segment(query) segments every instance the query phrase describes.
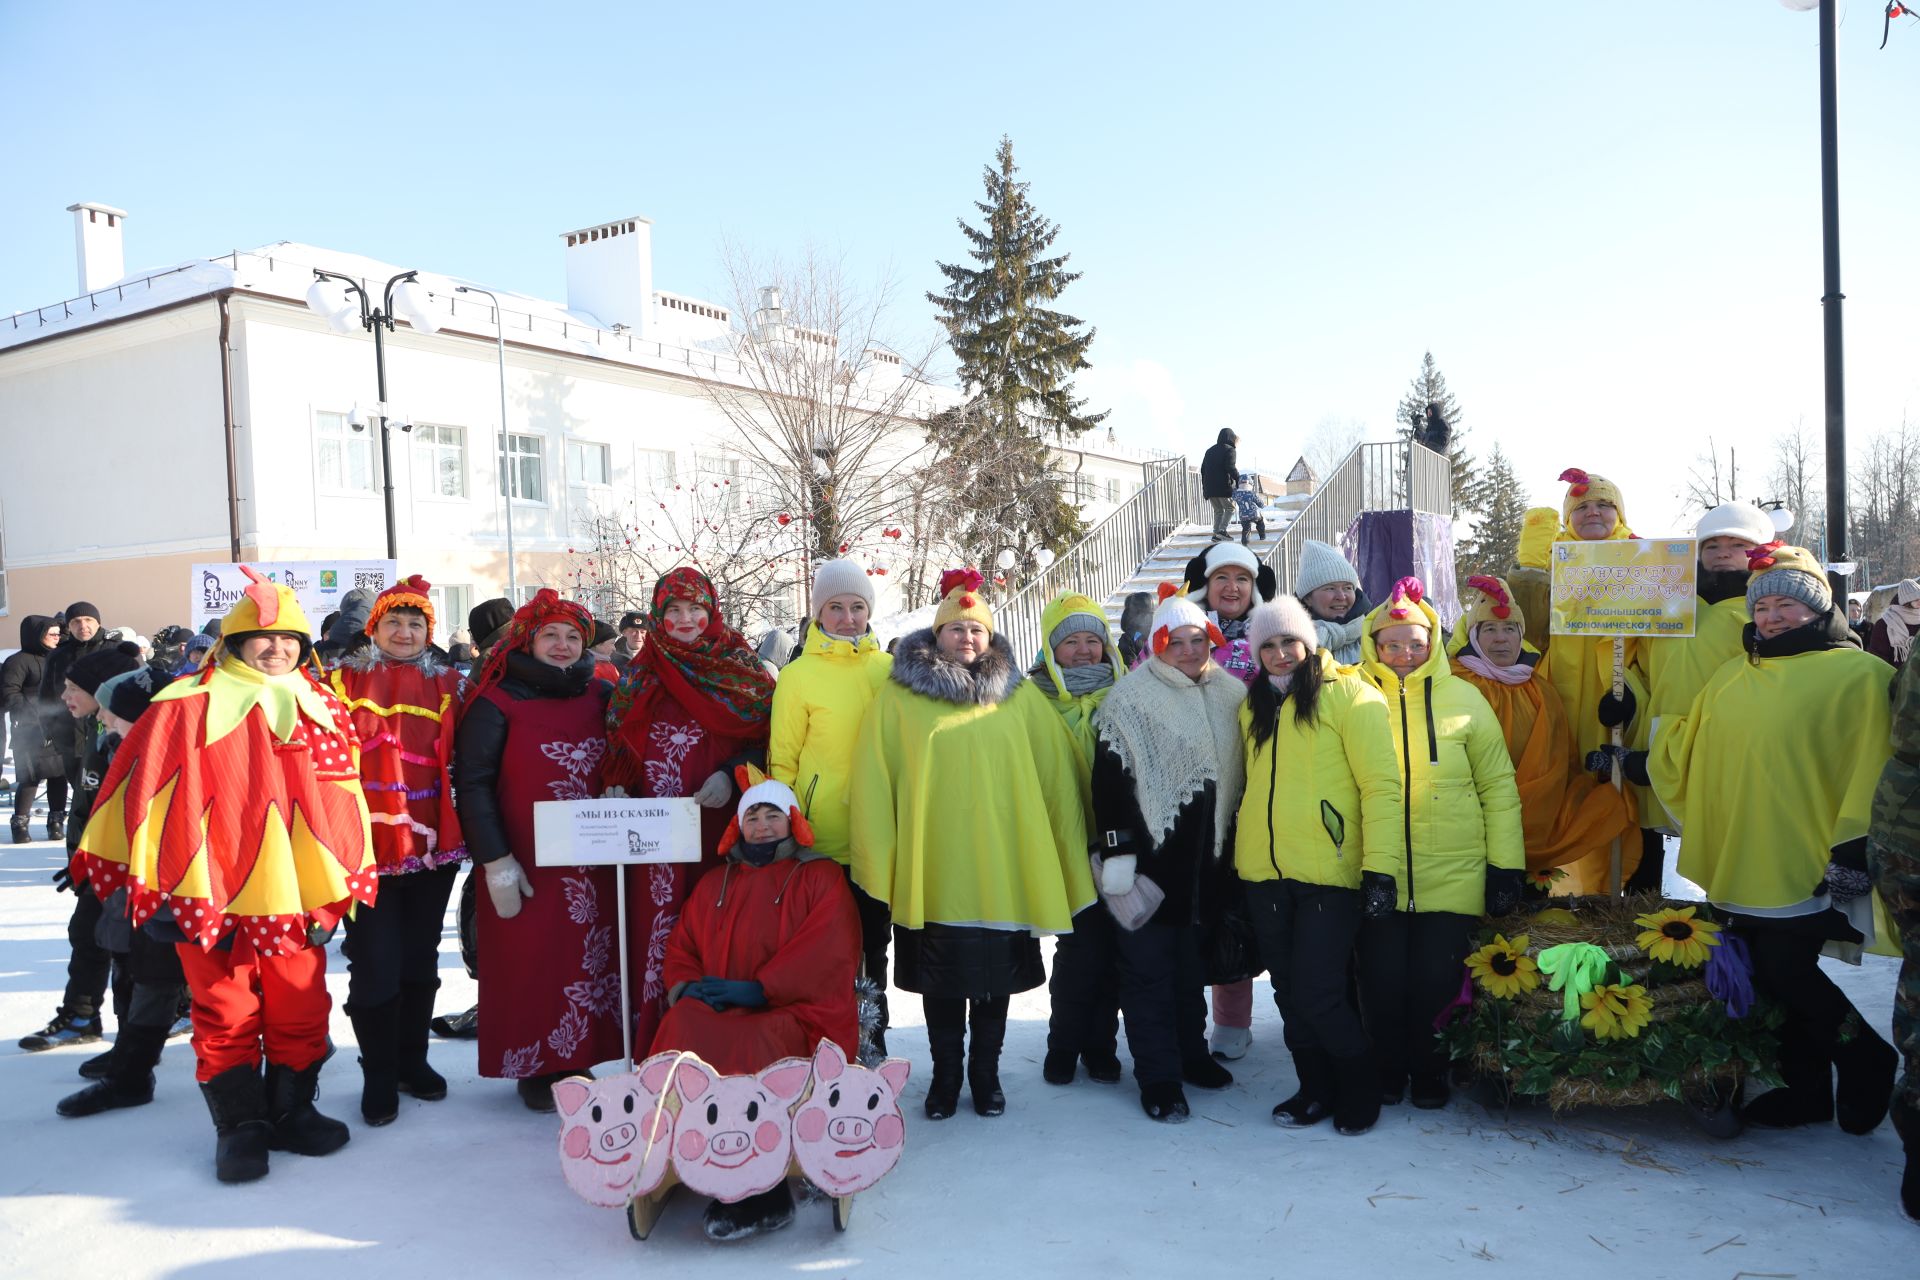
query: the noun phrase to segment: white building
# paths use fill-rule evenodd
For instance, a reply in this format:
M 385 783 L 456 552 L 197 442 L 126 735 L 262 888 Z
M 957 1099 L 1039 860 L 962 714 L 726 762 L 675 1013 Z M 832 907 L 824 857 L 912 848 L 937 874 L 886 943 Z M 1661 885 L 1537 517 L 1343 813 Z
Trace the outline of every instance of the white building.
M 73 205 L 83 296 L 0 319 L 0 421 L 6 444 L 0 475 L 0 611 L 50 613 L 81 597 L 99 603 L 111 624 L 150 629 L 187 618 L 193 562 L 364 557 L 385 554 L 385 526 L 373 339 L 356 320 L 337 333 L 305 304 L 317 267 L 360 281 L 376 305 L 398 266 L 291 242 L 119 279 L 125 213 L 98 205 Z M 399 568 L 435 582 L 445 629 L 461 624 L 471 603 L 506 590 L 508 509 L 522 595 L 543 584 L 570 588 L 569 553 L 589 512 L 617 508 L 668 475 L 747 474 L 712 386 L 746 383 L 729 352 L 728 308 L 653 287 L 650 224 L 637 216 L 566 233 L 567 304 L 498 291 L 505 341 L 507 421 L 503 451 L 487 447 L 501 420 L 494 305 L 483 295 L 455 292 L 464 280 L 422 271 L 438 332 L 402 324 L 384 336 L 389 412 L 410 429 L 390 431 Z M 1105 443 L 1058 451 L 1087 517 L 1097 519 L 1140 488 L 1143 457 Z M 910 388 L 901 412 L 916 418 L 958 401 L 956 389 L 923 382 Z

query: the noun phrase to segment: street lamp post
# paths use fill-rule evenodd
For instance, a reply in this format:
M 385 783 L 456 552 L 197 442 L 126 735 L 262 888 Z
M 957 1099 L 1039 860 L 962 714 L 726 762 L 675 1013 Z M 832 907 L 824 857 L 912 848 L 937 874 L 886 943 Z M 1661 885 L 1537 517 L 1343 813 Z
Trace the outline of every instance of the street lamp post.
M 474 286 L 458 285 L 456 291 L 462 293 L 479 293 L 489 297 L 495 311 L 500 410 L 499 436 L 496 442 L 496 464 L 502 501 L 505 505 L 504 523 L 506 543 L 508 597 L 518 606 L 511 485 L 507 472 L 506 436 L 507 432 L 506 366 L 504 352 L 503 317 L 498 298 L 492 291 Z
M 1826 563 L 1845 561 L 1847 548 L 1846 505 L 1846 449 L 1840 269 L 1837 160 L 1836 43 L 1836 0 L 1821 0 L 1819 11 L 1820 36 L 1821 172 L 1823 238 L 1823 311 L 1826 454 Z M 1836 595 L 1845 590 L 1844 581 L 1833 584 Z
M 314 268 L 315 282 L 307 292 L 307 306 L 339 333 L 350 333 L 355 321 L 374 336 L 387 558 L 398 560 L 394 488 L 392 472 L 383 331 L 392 331 L 396 318 L 407 320 L 411 327 L 427 334 L 440 328 L 430 310 L 430 296 L 417 279 L 417 271 L 400 272 L 385 283 L 380 307 L 372 307 L 364 285 L 349 276 Z M 411 423 L 402 423 L 402 430 L 411 432 Z

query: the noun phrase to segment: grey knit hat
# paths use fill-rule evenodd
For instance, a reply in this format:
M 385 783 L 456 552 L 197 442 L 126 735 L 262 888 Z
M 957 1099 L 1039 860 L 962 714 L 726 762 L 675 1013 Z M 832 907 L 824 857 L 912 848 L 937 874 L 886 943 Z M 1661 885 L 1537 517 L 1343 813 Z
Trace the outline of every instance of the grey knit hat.
M 1295 595 L 1303 598 L 1320 587 L 1335 583 L 1347 583 L 1359 588 L 1359 576 L 1352 566 L 1336 548 L 1327 543 L 1308 539 L 1303 546 L 1298 575 L 1293 589 Z
M 1077 612 L 1069 615 L 1053 628 L 1047 639 L 1047 649 L 1052 650 L 1070 636 L 1082 632 L 1097 635 L 1105 645 L 1109 634 L 1106 619 L 1084 612 Z
M 853 595 L 863 599 L 871 611 L 875 602 L 874 590 L 867 570 L 855 561 L 843 558 L 826 562 L 817 569 L 811 596 L 813 616 L 817 618 L 820 609 L 830 600 L 841 595 Z
M 1749 613 L 1753 612 L 1758 601 L 1768 596 L 1782 596 L 1799 601 L 1818 614 L 1825 614 L 1834 605 L 1830 585 L 1818 560 L 1802 547 L 1783 546 L 1769 550 L 1754 560 L 1755 571 L 1749 580 L 1746 596 Z

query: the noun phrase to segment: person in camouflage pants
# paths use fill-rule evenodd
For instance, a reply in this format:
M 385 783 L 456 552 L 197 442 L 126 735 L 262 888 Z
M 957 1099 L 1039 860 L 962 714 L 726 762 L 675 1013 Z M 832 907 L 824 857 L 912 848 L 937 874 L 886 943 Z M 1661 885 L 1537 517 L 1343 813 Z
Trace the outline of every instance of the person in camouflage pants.
M 1873 800 L 1868 855 L 1873 881 L 1897 927 L 1904 955 L 1893 1013 L 1893 1039 L 1904 1058 L 1904 1073 L 1899 1082 L 1892 1108 L 1893 1123 L 1904 1144 L 1906 1163 L 1901 1189 L 1902 1206 L 1908 1216 L 1920 1221 L 1920 661 L 1909 662 L 1894 681 L 1891 739 L 1893 755 L 1885 766 Z

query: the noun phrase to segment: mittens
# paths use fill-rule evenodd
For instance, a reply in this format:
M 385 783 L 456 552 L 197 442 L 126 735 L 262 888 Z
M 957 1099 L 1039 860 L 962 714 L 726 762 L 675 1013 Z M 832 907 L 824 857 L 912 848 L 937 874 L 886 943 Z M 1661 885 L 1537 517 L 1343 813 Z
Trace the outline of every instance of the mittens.
M 1646 766 L 1647 753 L 1643 751 L 1632 751 L 1623 747 L 1605 746 L 1588 753 L 1584 761 L 1585 769 L 1605 781 L 1611 781 L 1613 760 L 1617 754 L 1620 761 L 1624 779 L 1634 785 L 1651 786 Z
M 1101 872 L 1101 890 L 1104 894 L 1117 897 L 1130 892 L 1136 879 L 1137 855 L 1117 855 L 1104 859 Z
M 1485 875 L 1485 898 L 1486 914 L 1490 917 L 1500 917 L 1510 914 L 1519 907 L 1525 883 L 1525 875 L 1522 870 L 1489 866 Z
M 521 909 L 521 897 L 532 897 L 534 890 L 516 859 L 510 854 L 485 865 L 485 879 L 488 892 L 497 914 L 503 919 L 512 919 Z
M 1598 718 L 1601 725 L 1608 728 L 1625 725 L 1631 721 L 1635 713 L 1637 702 L 1631 689 L 1623 687 L 1621 696 L 1617 698 L 1610 691 L 1598 701 Z
M 1368 919 L 1383 919 L 1391 915 L 1397 904 L 1397 885 L 1393 877 L 1381 872 L 1363 872 L 1361 890 L 1363 897 L 1363 916 Z

